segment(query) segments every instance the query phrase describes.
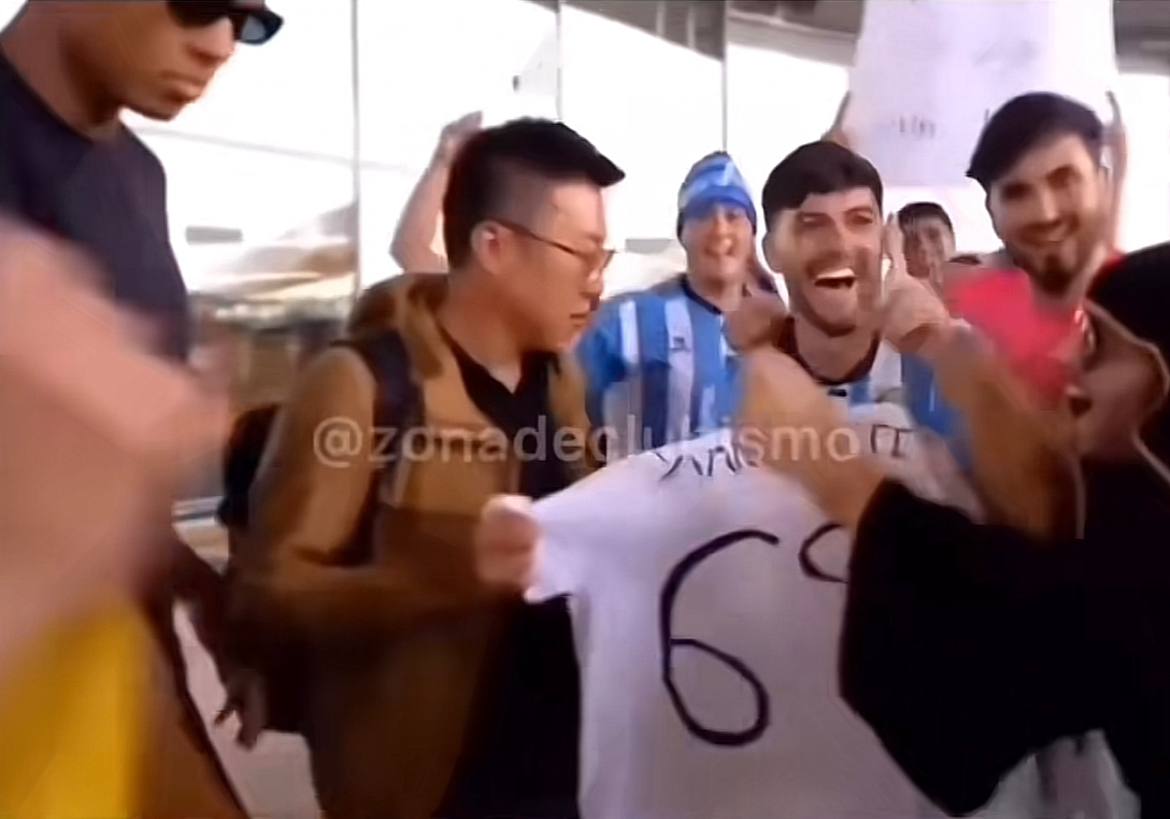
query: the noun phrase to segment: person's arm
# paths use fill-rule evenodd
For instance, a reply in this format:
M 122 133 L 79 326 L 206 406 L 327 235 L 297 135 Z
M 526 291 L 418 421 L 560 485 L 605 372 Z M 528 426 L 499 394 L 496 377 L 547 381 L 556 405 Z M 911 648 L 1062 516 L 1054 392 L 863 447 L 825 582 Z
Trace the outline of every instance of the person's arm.
M 277 421 L 251 493 L 249 533 L 238 560 L 232 599 L 237 617 L 256 629 L 260 639 L 290 632 L 294 636 L 338 640 L 401 628 L 428 616 L 473 605 L 466 594 L 428 585 L 391 564 L 343 565 L 361 517 L 374 473 L 373 439 L 375 380 L 363 360 L 352 350 L 337 348 L 323 353 L 304 373 Z
M 481 125 L 482 115 L 476 111 L 444 127 L 430 163 L 418 181 L 403 211 L 395 231 L 390 250 L 392 256 L 405 272 L 445 272 L 449 269 L 447 259 L 432 248 L 438 229 L 443 199 L 446 189 L 450 167 L 459 148 Z
M 926 795 L 949 812 L 965 815 L 991 800 L 1000 780 L 1030 754 L 1061 737 L 1100 727 L 1085 603 L 1075 544 L 1041 544 L 1010 528 L 976 524 L 956 510 L 920 499 L 895 482 L 885 482 L 850 501 L 865 508 L 853 525 L 856 533 L 840 656 L 840 682 L 843 698 L 873 729 L 897 763 Z
M 1111 156 L 1112 168 L 1112 176 L 1110 214 L 1107 237 L 1108 246 L 1111 251 L 1118 251 L 1121 227 L 1122 202 L 1125 182 L 1127 177 L 1129 156 L 1127 131 L 1122 117 L 1119 103 L 1114 92 L 1110 91 L 1108 97 L 1112 113 L 1112 120 L 1107 129 L 1107 145 Z
M 1041 539 L 1075 539 L 1081 530 L 1084 502 L 1081 475 L 1070 440 L 1068 419 L 1058 411 L 1043 410 L 1033 405 L 1023 387 L 1015 381 L 1003 363 L 996 360 L 963 329 L 955 329 L 929 342 L 926 354 L 932 363 L 943 398 L 962 415 L 973 482 L 993 521 L 1015 527 Z
M 1078 544 L 1046 544 L 1008 527 L 978 525 L 957 510 L 917 498 L 898 483 L 886 480 L 878 464 L 866 456 L 847 459 L 798 457 L 785 447 L 770 447 L 761 458 L 762 464 L 800 482 L 829 518 L 855 534 L 841 665 L 842 689 L 847 700 L 876 731 L 894 758 L 929 796 L 951 811 L 971 811 L 989 799 L 1000 777 L 1034 749 L 1067 732 L 1078 732 L 1094 724 L 1091 671 L 1086 671 L 1088 616 L 1079 592 L 1088 576 L 1078 566 Z M 740 436 L 767 434 L 769 430 L 800 429 L 825 440 L 847 424 L 843 414 L 794 360 L 775 351 L 758 349 L 744 356 L 745 393 L 739 421 Z
M 973 482 L 994 521 L 1016 526 L 1039 537 L 1073 537 L 1079 531 L 1082 502 L 1079 468 L 1062 433 L 1067 427 L 1059 413 L 1039 410 L 1005 367 L 966 329 L 952 319 L 936 293 L 926 283 L 909 277 L 901 266 L 894 265 L 886 285 L 882 333 L 904 354 L 920 357 L 932 370 L 945 404 L 963 425 Z
M 203 393 L 188 371 L 153 357 L 145 348 L 140 326 L 86 285 L 97 278 L 82 259 L 64 246 L 0 220 L 0 449 L 4 459 L 0 477 L 0 604 L 6 626 L 0 630 L 0 678 L 9 670 L 8 661 L 49 629 L 113 600 L 128 600 L 143 571 L 155 563 L 159 532 L 169 520 L 169 495 L 220 442 L 226 419 L 222 402 Z
M 845 122 L 851 97 L 850 93 L 846 92 L 840 100 L 833 122 L 828 130 L 820 137 L 824 141 L 831 141 L 851 150 L 853 147 L 851 138 L 845 127 Z

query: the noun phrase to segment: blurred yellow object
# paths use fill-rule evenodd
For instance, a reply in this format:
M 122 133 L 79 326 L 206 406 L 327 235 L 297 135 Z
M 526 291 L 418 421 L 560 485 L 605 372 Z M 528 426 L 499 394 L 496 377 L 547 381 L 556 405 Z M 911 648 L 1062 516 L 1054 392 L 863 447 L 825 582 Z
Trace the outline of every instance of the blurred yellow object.
M 142 761 L 144 719 L 143 708 L 146 701 L 148 633 L 136 612 L 128 606 L 62 629 L 31 650 L 0 691 L 0 733 L 5 747 L 0 755 L 0 817 L 7 819 L 121 819 L 137 815 L 138 769 Z

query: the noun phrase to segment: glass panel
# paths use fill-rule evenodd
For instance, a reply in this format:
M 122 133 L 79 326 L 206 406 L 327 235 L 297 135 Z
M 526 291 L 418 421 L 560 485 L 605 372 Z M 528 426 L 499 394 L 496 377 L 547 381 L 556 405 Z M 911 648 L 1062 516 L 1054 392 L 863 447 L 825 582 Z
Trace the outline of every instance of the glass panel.
M 497 124 L 520 115 L 555 117 L 557 112 L 557 15 L 548 5 L 521 0 L 431 0 L 415 3 L 358 0 L 359 31 L 359 124 L 362 176 L 361 254 L 364 286 L 399 271 L 387 252 L 402 206 L 432 157 L 442 126 L 469 112 L 483 110 L 485 125 Z
M 1120 82 L 1116 92 L 1127 131 L 1129 154 L 1129 175 L 1123 191 L 1122 214 L 1119 239 L 1122 249 L 1131 250 L 1164 241 L 1170 229 L 1170 153 L 1166 150 L 1170 141 L 1170 72 L 1163 63 L 1152 60 L 1122 62 Z
M 645 30 L 649 12 L 634 7 L 666 8 L 655 3 L 606 3 L 589 3 L 590 12 L 575 3 L 563 7 L 561 28 L 562 104 L 565 121 L 586 136 L 629 174 L 611 198 L 611 233 L 615 246 L 626 250 L 607 274 L 607 287 L 612 293 L 680 269 L 681 257 L 675 238 L 678 188 L 692 164 L 705 155 L 722 147 L 722 68 L 720 60 L 662 38 Z
M 567 0 L 567 5 L 631 26 L 669 41 L 698 51 L 709 56 L 721 57 L 724 47 L 723 28 L 725 3 L 717 0 Z
M 171 123 L 158 123 L 131 114 L 126 119 L 158 155 L 167 172 L 171 239 L 193 301 L 198 358 L 220 344 L 229 357 L 232 404 L 237 412 L 259 404 L 282 401 L 305 355 L 325 344 L 335 334 L 350 306 L 357 278 L 357 240 L 354 151 L 353 54 L 350 2 L 307 0 L 282 0 L 274 4 L 287 20 L 274 41 L 259 48 L 240 46 L 207 95 Z M 207 497 L 220 492 L 220 469 L 214 464 L 190 494 Z

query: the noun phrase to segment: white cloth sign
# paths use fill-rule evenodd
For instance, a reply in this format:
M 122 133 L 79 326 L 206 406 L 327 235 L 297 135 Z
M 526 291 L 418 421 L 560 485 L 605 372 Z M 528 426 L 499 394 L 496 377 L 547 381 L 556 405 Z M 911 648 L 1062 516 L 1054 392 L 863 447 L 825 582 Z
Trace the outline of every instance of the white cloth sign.
M 845 531 L 829 523 L 799 486 L 769 470 L 747 464 L 726 430 L 623 460 L 533 507 L 544 533 L 538 579 L 530 600 L 570 594 L 583 688 L 580 806 L 584 819 L 900 819 L 935 815 L 837 693 L 837 646 L 844 604 L 849 545 Z M 850 407 L 861 448 L 876 452 L 891 472 L 925 495 L 937 497 L 941 489 L 920 437 L 899 405 L 883 404 Z
M 1031 91 L 1053 91 L 1082 101 L 1108 120 L 1106 93 L 1117 81 L 1111 0 L 1014 0 L 1007 2 L 936 0 L 885 0 L 867 3 L 851 76 L 851 101 L 846 124 L 858 151 L 875 163 L 888 186 L 962 186 L 969 159 L 985 119 L 1012 97 Z

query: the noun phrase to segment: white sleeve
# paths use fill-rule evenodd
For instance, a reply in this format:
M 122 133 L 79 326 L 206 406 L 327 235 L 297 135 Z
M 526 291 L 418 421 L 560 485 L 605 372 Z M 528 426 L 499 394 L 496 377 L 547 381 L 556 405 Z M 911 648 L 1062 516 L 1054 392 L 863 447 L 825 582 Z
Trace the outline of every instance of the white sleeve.
M 592 561 L 604 558 L 604 554 L 620 539 L 625 517 L 638 514 L 639 505 L 630 501 L 645 493 L 646 471 L 642 466 L 642 457 L 635 456 L 610 465 L 569 487 L 535 503 L 531 511 L 541 529 L 535 578 L 525 597 L 530 602 L 539 602 L 553 597 L 576 594 L 585 588 Z

